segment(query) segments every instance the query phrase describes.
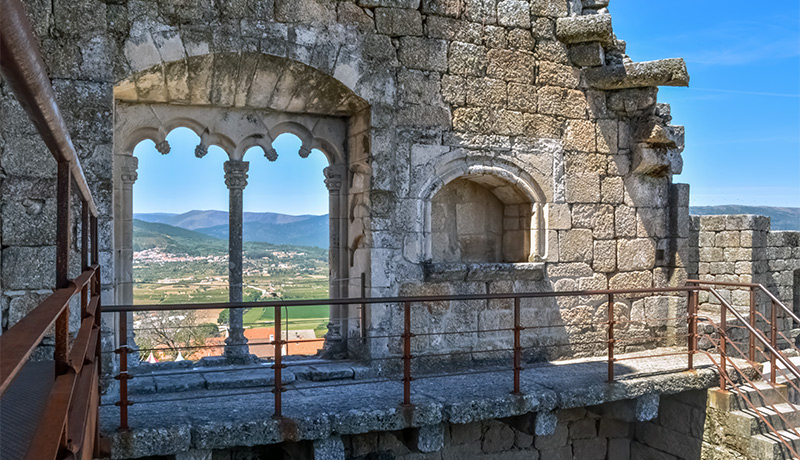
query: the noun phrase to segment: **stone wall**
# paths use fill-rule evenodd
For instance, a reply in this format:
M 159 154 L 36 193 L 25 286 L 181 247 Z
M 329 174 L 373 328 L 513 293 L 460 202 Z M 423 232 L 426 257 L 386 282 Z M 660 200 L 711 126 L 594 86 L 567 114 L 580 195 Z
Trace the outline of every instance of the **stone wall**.
M 57 0 L 46 7 L 32 0 L 26 2 L 65 118 L 100 209 L 101 255 L 106 305 L 124 278 L 113 257 L 124 253 L 114 210 L 121 205 L 112 192 L 121 188 L 131 172 L 113 168 L 115 155 L 127 147 L 117 133 L 126 122 L 118 107 L 153 104 L 245 110 L 259 116 L 269 113 L 340 117 L 347 127 L 347 142 L 338 174 L 328 179 L 342 185 L 333 222 L 339 229 L 337 277 L 352 280 L 331 291 L 338 296 L 358 295 L 360 273 L 367 273 L 368 296 L 420 293 L 473 293 L 676 286 L 684 282 L 688 190 L 671 180 L 682 169 L 683 127 L 672 126 L 669 106 L 657 103 L 657 85 L 688 85 L 688 74 L 680 59 L 633 64 L 625 55 L 625 43 L 614 36 L 606 3 L 559 0 L 357 0 L 230 0 L 221 2 Z M 5 312 L 14 298 L 32 299 L 52 284 L 44 262 L 52 259 L 53 163 L 17 103 L 3 86 L 0 104 L 3 142 L 2 245 L 2 303 Z M 504 247 L 527 247 L 522 263 L 491 264 L 489 260 L 443 266 L 432 263 L 431 201 L 438 191 L 459 178 L 486 184 L 502 203 L 509 188 L 524 196 L 530 218 L 529 243 L 504 241 Z M 566 343 L 565 353 L 586 353 L 584 324 L 605 314 L 603 298 L 577 298 L 523 306 L 531 322 L 552 324 L 559 333 L 541 336 Z M 449 331 L 456 327 L 478 329 L 509 321 L 508 303 L 464 302 L 433 309 L 428 321 L 419 320 L 423 332 Z M 669 298 L 646 301 L 619 298 L 621 317 L 650 316 L 649 308 L 673 317 L 681 302 Z M 367 327 L 376 337 L 400 331 L 400 309 L 377 305 L 367 310 Z M 498 347 L 502 342 L 476 336 L 457 343 L 429 343 L 439 352 Z M 345 333 L 360 334 L 357 308 L 339 313 Z M 378 357 L 390 352 L 387 341 L 371 340 L 367 354 Z M 158 141 L 174 126 L 163 125 L 143 137 Z M 675 325 L 660 325 L 640 335 L 667 332 Z M 20 273 L 39 274 L 22 283 Z
M 697 245 L 693 252 L 690 276 L 697 276 L 702 280 L 739 283 L 758 283 L 763 285 L 787 306 L 797 312 L 800 307 L 797 297 L 800 293 L 800 231 L 771 231 L 769 217 L 750 215 L 710 215 L 692 217 L 693 233 L 692 239 Z M 750 304 L 749 290 L 733 290 L 720 287 L 718 291 L 722 297 L 737 307 L 748 308 Z M 710 311 L 718 310 L 719 302 L 705 293 L 701 293 L 700 300 L 701 308 Z M 770 301 L 763 294 L 756 297 L 761 312 L 766 312 Z

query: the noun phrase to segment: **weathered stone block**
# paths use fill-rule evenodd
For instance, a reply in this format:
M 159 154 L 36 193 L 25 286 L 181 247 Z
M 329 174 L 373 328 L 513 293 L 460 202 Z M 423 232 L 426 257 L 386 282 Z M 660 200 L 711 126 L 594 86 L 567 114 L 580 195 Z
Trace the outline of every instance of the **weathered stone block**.
M 630 240 L 618 240 L 617 260 L 618 266 L 621 271 L 649 270 L 653 268 L 655 264 L 655 252 L 656 246 L 654 240 L 650 238 L 641 238 Z
M 401 37 L 398 52 L 398 60 L 411 69 L 428 70 L 443 72 L 447 70 L 447 42 L 443 40 L 431 39 L 416 37 Z
M 385 34 L 391 36 L 418 36 L 422 35 L 422 16 L 418 10 L 394 8 L 375 8 L 375 22 L 378 33 Z
M 566 201 L 573 203 L 591 203 L 599 201 L 600 191 L 600 179 L 597 174 L 586 173 L 582 174 L 575 174 L 567 175 L 565 179 L 566 183 Z
M 616 271 L 617 267 L 616 260 L 616 241 L 611 240 L 594 241 L 594 258 L 592 267 L 595 271 L 607 273 Z
M 584 262 L 591 263 L 593 258 L 592 252 L 593 250 L 592 231 L 588 229 L 573 229 L 559 232 L 559 260 L 563 262 Z
M 540 113 L 549 115 L 562 116 L 567 118 L 586 119 L 588 107 L 585 95 L 583 92 L 576 90 L 545 86 L 538 89 L 538 108 Z M 592 127 L 591 137 L 594 138 L 594 133 Z M 590 141 L 594 144 L 594 139 Z M 589 136 L 587 127 L 587 136 Z
M 453 76 L 448 74 L 443 75 L 441 80 L 442 96 L 445 102 L 455 106 L 462 106 L 466 104 L 467 85 L 464 77 Z
M 545 115 L 524 113 L 524 134 L 531 138 L 540 138 L 559 139 L 563 132 L 563 122 L 557 118 Z
M 328 0 L 275 0 L 274 9 L 275 19 L 280 22 L 287 22 L 320 23 L 327 24 L 336 22 L 336 3 Z
M 458 17 L 463 11 L 463 1 L 459 0 L 422 0 L 422 12 L 426 14 L 438 15 L 452 17 Z
M 559 18 L 556 23 L 556 34 L 559 39 L 566 43 L 574 43 L 595 42 L 610 43 L 613 38 L 611 20 L 611 16 L 607 14 L 580 16 L 565 18 Z
M 635 272 L 629 272 L 619 273 L 611 277 L 609 281 L 609 289 L 622 289 L 651 288 L 653 280 L 652 272 L 648 271 L 639 271 Z
M 417 10 L 420 6 L 420 0 L 358 0 L 358 5 L 365 7 L 380 7 L 403 8 L 412 9 Z
M 573 458 L 577 458 L 589 460 L 606 460 L 607 440 L 604 438 L 594 438 L 592 439 L 577 439 L 573 441 Z
M 468 444 L 480 441 L 482 431 L 480 422 L 474 422 L 476 423 L 462 424 L 450 424 L 450 438 L 453 444 L 457 445 L 464 444 Z
M 574 440 L 579 439 L 588 439 L 597 437 L 597 420 L 593 418 L 583 418 L 583 419 L 575 421 L 570 424 L 570 438 Z
M 585 228 L 592 229 L 595 238 L 606 239 L 614 237 L 614 209 L 611 205 L 595 204 L 575 204 L 572 208 L 572 226 L 576 228 Z
M 531 14 L 538 16 L 562 17 L 567 15 L 567 2 L 547 0 L 531 0 Z
M 488 64 L 487 71 L 487 75 L 496 78 L 516 82 L 530 84 L 534 84 L 535 66 L 535 62 L 533 54 L 528 52 L 499 49 L 492 49 L 487 54 Z
M 531 24 L 530 6 L 528 1 L 518 0 L 502 0 L 497 3 L 497 11 L 498 23 L 503 26 L 509 27 L 530 28 Z
M 482 445 L 482 451 L 486 453 L 504 452 L 508 450 L 513 446 L 515 437 L 512 428 L 505 424 L 496 421 L 488 422 L 488 429 L 485 430 L 483 434 Z
M 486 51 L 484 47 L 468 43 L 458 42 L 453 42 L 450 46 L 449 52 L 448 65 L 450 73 L 468 76 L 484 76 L 488 62 L 487 63 Z
M 518 110 L 524 112 L 536 112 L 536 103 L 537 99 L 536 90 L 536 86 L 518 83 L 508 83 L 508 108 L 512 110 Z
M 509 48 L 527 51 L 534 51 L 535 41 L 530 31 L 525 29 L 513 29 L 508 32 L 508 44 Z
M 624 193 L 624 185 L 622 177 L 610 176 L 608 177 L 604 177 L 601 181 L 601 203 L 618 204 L 623 203 Z
M 725 230 L 725 216 L 713 215 L 707 215 L 699 216 L 699 228 L 703 231 L 720 231 Z
M 537 85 L 544 86 L 549 86 L 569 88 L 574 89 L 578 87 L 580 83 L 580 70 L 571 66 L 545 61 L 539 62 L 539 71 L 537 75 Z
M 475 79 L 471 78 L 467 80 L 467 88 L 466 101 L 467 105 L 502 107 L 506 106 L 508 99 L 506 83 L 505 81 L 488 78 L 483 78 Z
M 22 290 L 27 289 L 47 289 L 52 288 L 55 278 L 55 247 L 50 246 L 42 247 L 22 247 L 16 246 L 2 249 L 2 285 L 4 289 Z
M 534 446 L 538 449 L 542 451 L 562 448 L 567 445 L 569 437 L 569 431 L 567 425 L 563 423 L 556 424 L 555 432 L 551 435 L 543 436 L 537 436 L 534 440 Z M 551 457 L 542 457 L 546 459 Z
M 605 54 L 602 44 L 598 42 L 591 42 L 589 43 L 583 43 L 574 45 L 569 48 L 569 56 L 572 63 L 582 67 L 590 67 L 601 66 L 605 64 Z
M 464 0 L 464 16 L 467 20 L 483 24 L 495 24 L 497 20 L 496 8 L 497 4 L 497 0 Z

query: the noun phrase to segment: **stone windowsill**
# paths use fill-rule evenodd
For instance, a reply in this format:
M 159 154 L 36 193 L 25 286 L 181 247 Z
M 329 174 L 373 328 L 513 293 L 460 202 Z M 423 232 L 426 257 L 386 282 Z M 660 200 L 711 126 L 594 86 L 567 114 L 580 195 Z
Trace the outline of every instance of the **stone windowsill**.
M 425 281 L 441 282 L 445 281 L 488 281 L 511 280 L 523 280 L 536 281 L 544 278 L 544 263 L 539 261 L 534 263 L 476 263 L 472 264 L 450 263 L 430 263 L 425 266 Z

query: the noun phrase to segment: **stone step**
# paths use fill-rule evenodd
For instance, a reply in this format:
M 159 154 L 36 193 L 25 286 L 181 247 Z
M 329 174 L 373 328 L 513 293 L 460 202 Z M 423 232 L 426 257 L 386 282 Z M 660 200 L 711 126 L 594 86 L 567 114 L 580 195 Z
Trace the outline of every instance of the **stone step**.
M 728 426 L 731 434 L 744 437 L 761 433 L 768 433 L 772 431 L 762 417 L 776 430 L 784 430 L 800 426 L 800 406 L 796 406 L 788 403 L 783 403 L 768 407 L 758 407 L 758 414 L 751 409 L 733 411 L 728 414 Z
M 754 460 L 774 460 L 793 459 L 798 457 L 793 456 L 792 452 L 777 435 L 779 435 L 793 449 L 795 453 L 800 454 L 800 436 L 791 431 L 783 430 L 776 433 L 760 434 L 752 436 L 750 444 L 750 458 Z
M 730 412 L 751 409 L 751 403 L 753 407 L 759 407 L 786 403 L 788 399 L 788 390 L 786 386 L 782 385 L 773 385 L 767 382 L 754 382 L 754 385 L 744 385 L 739 387 L 738 390 L 722 391 L 717 390 L 708 392 L 710 399 L 709 404 L 711 407 L 724 412 Z

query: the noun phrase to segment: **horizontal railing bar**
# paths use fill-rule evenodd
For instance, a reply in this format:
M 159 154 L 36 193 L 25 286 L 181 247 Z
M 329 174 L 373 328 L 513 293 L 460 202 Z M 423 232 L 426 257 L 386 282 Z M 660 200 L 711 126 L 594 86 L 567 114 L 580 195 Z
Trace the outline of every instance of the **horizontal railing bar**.
M 95 322 L 93 317 L 87 317 L 82 320 L 80 328 L 71 348 L 68 361 L 70 366 L 76 373 L 80 373 L 81 369 L 83 366 L 87 352 L 92 344 L 91 342 L 92 334 L 95 328 Z
M 757 288 L 766 294 L 770 299 L 778 304 L 781 308 L 783 310 L 791 316 L 796 323 L 800 323 L 800 318 L 779 299 L 761 284 L 755 283 L 737 283 L 729 282 L 707 281 L 694 279 L 690 279 L 686 282 L 701 285 L 708 285 L 732 287 L 745 288 Z
M 36 431 L 32 438 L 29 450 L 26 456 L 26 460 L 40 460 L 57 458 L 59 448 L 74 390 L 77 380 L 77 376 L 73 370 L 68 368 L 67 373 L 57 376 Z
M 66 122 L 61 115 L 46 67 L 43 61 L 23 5 L 19 0 L 0 0 L 0 39 L 0 73 L 11 88 L 17 100 L 27 113 L 48 148 L 58 163 L 69 163 L 72 176 L 83 200 L 88 204 L 91 215 L 97 217 L 98 212 L 67 128 Z
M 23 366 L 36 347 L 44 337 L 48 330 L 67 307 L 70 299 L 77 291 L 74 284 L 69 287 L 57 290 L 48 297 L 26 316 L 0 336 L 0 385 L 0 395 L 2 395 Z
M 68 417 L 67 439 L 68 439 L 67 447 L 72 453 L 77 454 L 83 446 L 87 425 L 90 408 L 93 397 L 93 393 L 99 390 L 97 383 L 97 366 L 93 364 L 89 366 L 79 375 Z
M 456 295 L 452 296 L 420 296 L 398 297 L 324 299 L 302 300 L 290 300 L 225 303 L 174 304 L 128 305 L 104 306 L 104 313 L 155 311 L 248 308 L 271 307 L 292 307 L 330 305 L 368 304 L 389 304 L 409 302 L 414 303 L 427 302 L 508 299 L 518 298 L 522 299 L 560 297 L 588 296 L 636 294 L 671 293 L 689 292 L 708 289 L 696 286 L 648 288 L 636 289 L 571 291 L 493 294 Z
M 76 285 L 76 289 L 79 290 L 83 289 L 92 279 L 94 275 L 99 268 L 99 265 L 95 264 L 85 270 L 77 277 L 72 281 Z

